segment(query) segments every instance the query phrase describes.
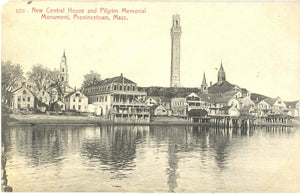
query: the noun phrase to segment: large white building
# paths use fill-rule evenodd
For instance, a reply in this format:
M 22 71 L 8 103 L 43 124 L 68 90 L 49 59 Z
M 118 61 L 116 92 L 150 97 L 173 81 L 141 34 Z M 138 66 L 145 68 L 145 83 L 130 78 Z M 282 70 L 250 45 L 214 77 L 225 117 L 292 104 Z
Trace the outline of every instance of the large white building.
M 84 88 L 83 93 L 88 97 L 89 103 L 101 107 L 103 115 L 113 116 L 119 118 L 134 117 L 138 119 L 144 119 L 148 120 L 150 116 L 150 108 L 145 102 L 146 96 L 146 92 L 139 91 L 136 83 L 126 78 L 122 74 L 116 77 L 108 78 L 88 87 Z

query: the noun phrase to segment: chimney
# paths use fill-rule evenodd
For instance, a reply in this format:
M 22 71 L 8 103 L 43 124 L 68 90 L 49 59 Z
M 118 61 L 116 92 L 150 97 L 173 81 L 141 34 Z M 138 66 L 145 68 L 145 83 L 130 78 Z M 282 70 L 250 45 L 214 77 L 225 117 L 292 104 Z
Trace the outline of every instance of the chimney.
M 210 81 L 210 86 L 212 86 L 212 81 Z
M 121 73 L 121 77 L 123 77 L 123 73 Z

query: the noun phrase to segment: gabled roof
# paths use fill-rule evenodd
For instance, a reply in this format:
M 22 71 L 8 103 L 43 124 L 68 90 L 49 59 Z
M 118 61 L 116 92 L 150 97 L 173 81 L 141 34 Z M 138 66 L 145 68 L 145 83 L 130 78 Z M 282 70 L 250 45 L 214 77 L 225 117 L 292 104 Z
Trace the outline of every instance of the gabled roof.
M 86 96 L 84 94 L 79 91 L 74 91 L 70 93 L 65 96 L 64 98 L 68 98 L 74 94 L 76 93 L 80 93 L 82 96 Z
M 147 100 L 150 98 L 151 98 L 157 102 L 158 103 L 159 102 L 161 98 L 156 96 L 150 96 L 146 97 L 146 101 Z
M 285 103 L 287 108 L 295 108 L 297 103 L 300 101 L 286 101 L 283 103 Z
M 264 101 L 269 104 L 272 105 L 277 101 L 277 98 L 265 98 Z
M 34 92 L 32 92 L 29 88 L 25 86 L 22 86 L 17 89 L 11 92 L 14 93 L 15 93 L 21 89 L 24 88 L 30 92 L 33 96 L 35 96 Z
M 255 93 L 251 93 L 250 99 L 256 104 L 265 99 L 269 97 L 259 94 Z
M 121 74 L 122 75 L 111 78 L 107 78 L 103 80 L 99 81 L 93 85 L 90 86 L 108 85 L 107 84 L 115 83 L 124 84 L 122 83 L 136 84 L 136 83 L 128 79 Z

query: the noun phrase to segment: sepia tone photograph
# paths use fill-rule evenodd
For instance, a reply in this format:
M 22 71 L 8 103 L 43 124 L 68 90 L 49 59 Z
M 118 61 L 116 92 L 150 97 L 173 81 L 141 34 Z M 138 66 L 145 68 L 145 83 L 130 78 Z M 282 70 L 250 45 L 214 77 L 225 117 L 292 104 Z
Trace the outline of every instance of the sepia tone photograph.
M 283 2 L 225 2 L 131 1 L 9 1 L 1 6 L 1 192 L 57 192 L 174 193 L 296 193 L 300 191 L 300 1 Z

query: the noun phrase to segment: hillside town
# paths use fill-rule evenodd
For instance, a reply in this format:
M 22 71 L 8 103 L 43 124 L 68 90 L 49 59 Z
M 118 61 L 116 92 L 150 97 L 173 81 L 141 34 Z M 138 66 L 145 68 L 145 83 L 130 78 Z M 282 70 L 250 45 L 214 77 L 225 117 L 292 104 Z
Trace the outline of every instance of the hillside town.
M 171 30 L 172 45 L 171 52 L 171 66 L 170 87 L 142 87 L 121 73 L 115 77 L 103 79 L 99 77 L 95 77 L 87 84 L 83 84 L 81 88 L 74 88 L 69 85 L 69 77 L 68 68 L 72 68 L 72 65 L 67 64 L 67 57 L 64 51 L 60 61 L 59 71 L 54 76 L 59 80 L 43 80 L 41 76 L 36 78 L 40 80 L 34 81 L 29 78 L 21 78 L 17 76 L 11 83 L 9 87 L 4 88 L 5 84 L 11 75 L 8 68 L 3 68 L 6 63 L 2 61 L 2 110 L 6 110 L 15 114 L 27 114 L 68 115 L 75 115 L 101 117 L 114 122 L 143 122 L 148 123 L 156 117 L 161 117 L 179 119 L 183 119 L 192 122 L 204 122 L 208 118 L 220 116 L 257 118 L 261 120 L 267 120 L 271 118 L 274 123 L 277 119 L 290 118 L 296 118 L 300 116 L 300 100 L 296 101 L 286 101 L 280 97 L 273 98 L 260 94 L 253 93 L 245 88 L 242 88 L 235 84 L 229 83 L 226 78 L 225 67 L 221 62 L 217 77 L 217 83 L 207 82 L 205 72 L 202 77 L 202 84 L 197 88 L 193 88 L 183 87 L 180 82 L 180 38 L 181 34 L 180 19 L 180 15 L 173 15 L 173 24 Z M 44 88 L 46 82 L 50 83 Z

